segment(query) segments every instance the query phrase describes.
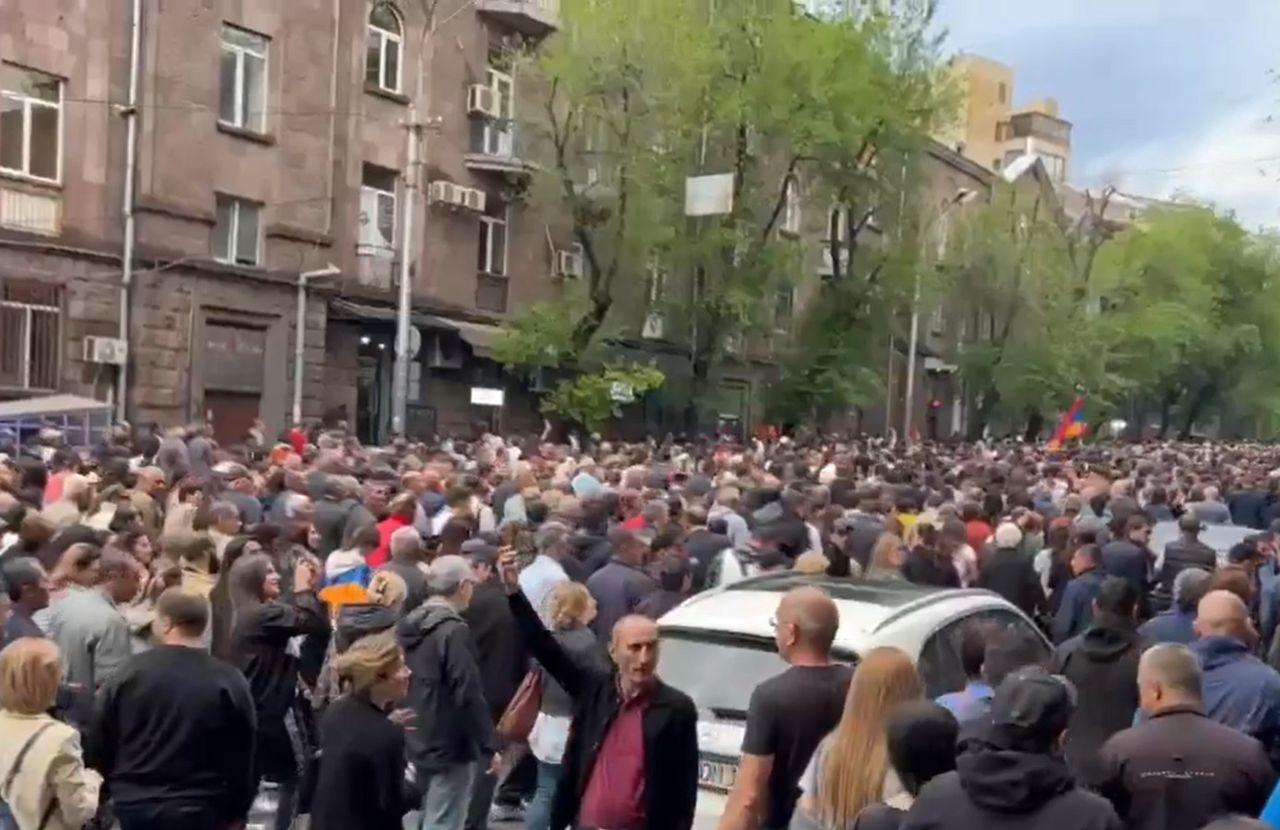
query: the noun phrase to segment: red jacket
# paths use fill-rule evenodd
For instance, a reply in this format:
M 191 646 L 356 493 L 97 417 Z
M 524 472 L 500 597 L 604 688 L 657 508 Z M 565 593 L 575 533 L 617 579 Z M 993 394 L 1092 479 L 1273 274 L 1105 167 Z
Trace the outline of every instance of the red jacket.
M 394 514 L 376 524 L 379 535 L 379 546 L 370 552 L 366 558 L 367 565 L 372 569 L 376 569 L 387 562 L 389 558 L 389 546 L 391 535 L 398 529 L 412 525 L 412 520 Z

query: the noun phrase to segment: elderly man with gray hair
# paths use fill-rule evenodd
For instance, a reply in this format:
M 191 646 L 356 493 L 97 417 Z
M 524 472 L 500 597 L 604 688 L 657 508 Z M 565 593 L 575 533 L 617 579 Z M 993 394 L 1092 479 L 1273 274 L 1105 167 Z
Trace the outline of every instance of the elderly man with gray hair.
M 429 593 L 428 584 L 429 579 L 424 557 L 421 537 L 416 529 L 412 526 L 399 528 L 392 532 L 389 541 L 389 560 L 379 569 L 391 572 L 400 577 L 405 583 L 407 591 L 403 606 L 404 613 L 410 613 L 421 605 L 427 598 Z
M 1101 748 L 1101 778 L 1095 784 L 1130 830 L 1194 830 L 1221 816 L 1233 814 L 1257 815 L 1265 804 L 1276 778 L 1264 747 L 1256 739 L 1206 717 L 1203 698 L 1201 669 L 1194 653 L 1184 645 L 1170 643 L 1153 646 L 1142 655 L 1138 671 L 1139 699 L 1145 722 L 1116 734 Z
M 555 521 L 550 521 L 543 524 L 535 534 L 536 557 L 520 574 L 519 579 L 521 588 L 532 606 L 542 615 L 546 600 L 557 585 L 571 580 L 562 562 L 569 556 L 569 542 L 572 532 L 568 525 Z
M 1194 568 L 1188 568 L 1178 573 L 1173 582 L 1171 607 L 1141 625 L 1138 632 L 1145 643 L 1178 643 L 1189 645 L 1197 639 L 1194 627 L 1198 604 L 1208 591 L 1213 575 L 1209 572 Z
M 428 599 L 397 626 L 397 635 L 412 673 L 407 702 L 416 715 L 416 731 L 409 733 L 408 744 L 417 775 L 418 788 L 423 794 L 419 822 L 405 824 L 423 830 L 462 830 L 466 820 L 471 789 L 478 771 L 496 769 L 501 743 L 484 696 L 481 675 L 468 627 L 461 614 L 470 606 L 477 579 L 470 564 L 462 556 L 448 555 L 437 558 L 427 571 Z

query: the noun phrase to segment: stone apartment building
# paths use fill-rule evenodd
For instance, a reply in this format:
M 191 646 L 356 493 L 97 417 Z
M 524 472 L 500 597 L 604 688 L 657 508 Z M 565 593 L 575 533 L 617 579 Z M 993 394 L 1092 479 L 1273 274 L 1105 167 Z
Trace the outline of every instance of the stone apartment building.
M 8 0 L 0 6 L 0 398 L 61 391 L 112 401 L 118 387 L 117 342 L 127 341 L 127 415 L 167 425 L 209 416 L 221 440 L 235 442 L 256 416 L 275 432 L 292 416 L 296 325 L 303 325 L 301 411 L 304 417 L 345 417 L 370 441 L 388 435 L 396 284 L 406 199 L 415 201 L 410 260 L 415 328 L 408 425 L 418 432 L 462 430 L 497 410 L 471 405 L 471 387 L 505 387 L 504 429 L 539 425 L 530 392 L 486 357 L 504 317 L 555 290 L 556 264 L 566 267 L 549 224 L 516 198 L 527 172 L 514 105 L 518 82 L 493 58 L 510 38 L 540 39 L 557 28 L 556 0 L 164 0 L 139 0 L 137 108 L 128 109 L 134 4 L 93 0 Z M 128 292 L 129 330 L 120 330 L 129 118 L 136 118 L 135 261 Z M 405 187 L 408 124 L 422 124 L 414 191 Z M 336 274 L 299 291 L 300 274 L 333 270 Z

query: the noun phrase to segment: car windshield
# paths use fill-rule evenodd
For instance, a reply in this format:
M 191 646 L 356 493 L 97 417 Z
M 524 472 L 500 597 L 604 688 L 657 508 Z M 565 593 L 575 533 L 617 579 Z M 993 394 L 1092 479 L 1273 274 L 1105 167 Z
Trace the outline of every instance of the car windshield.
M 681 629 L 663 629 L 658 674 L 664 682 L 689 694 L 700 711 L 712 713 L 718 719 L 745 720 L 750 696 L 758 684 L 784 671 L 788 666 L 776 652 L 773 640 L 729 633 Z M 853 663 L 852 656 L 836 654 L 834 658 L 840 662 Z

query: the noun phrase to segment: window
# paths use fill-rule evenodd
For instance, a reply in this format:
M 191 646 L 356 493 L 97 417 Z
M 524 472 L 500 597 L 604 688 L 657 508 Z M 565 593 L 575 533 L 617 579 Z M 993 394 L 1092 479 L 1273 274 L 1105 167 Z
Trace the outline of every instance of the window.
M 847 244 L 849 232 L 849 208 L 844 205 L 835 205 L 830 209 L 828 220 L 828 231 L 826 240 L 827 244 L 834 242 L 842 247 Z
M 266 133 L 267 69 L 268 39 L 263 36 L 225 24 L 222 30 L 220 77 L 219 121 L 229 126 L 261 133 Z
M 60 181 L 62 81 L 53 76 L 3 63 L 0 67 L 0 171 L 52 182 Z
M 922 647 L 917 666 L 925 683 L 927 697 L 932 699 L 946 693 L 962 689 L 966 681 L 960 655 L 961 640 L 966 627 L 971 624 L 986 624 L 1037 645 L 1040 661 L 1049 657 L 1049 650 L 1039 632 L 1019 614 L 1003 609 L 987 609 L 967 615 L 944 626 L 932 634 Z
M 794 288 L 789 287 L 776 291 L 774 310 L 774 330 L 780 332 L 786 332 L 790 330 L 794 311 Z
M 781 225 L 781 230 L 785 233 L 792 235 L 798 235 L 802 228 L 802 215 L 799 189 L 794 178 L 789 178 L 785 184 L 783 214 Z
M 998 88 L 998 100 L 1000 104 L 1004 104 L 1007 102 L 1008 94 L 1007 85 L 1004 83 L 999 83 Z
M 397 174 L 393 171 L 365 164 L 363 170 L 361 197 L 359 239 L 357 253 L 363 256 L 392 256 L 395 246 L 396 224 L 396 186 Z
M 213 242 L 213 255 L 216 260 L 239 265 L 257 266 L 260 261 L 260 219 L 261 205 L 234 197 L 217 194 L 216 219 Z
M 402 25 L 399 15 L 390 3 L 380 0 L 371 11 L 368 24 L 367 43 L 366 82 L 388 92 L 397 93 L 401 92 Z
M 493 90 L 495 116 L 478 122 L 480 130 L 478 151 L 488 156 L 510 157 L 514 150 L 514 80 L 512 75 L 491 67 L 486 70 L 486 84 Z
M 480 225 L 478 259 L 478 269 L 479 273 L 501 276 L 506 276 L 506 253 L 507 219 L 503 208 L 503 216 L 488 215 L 480 217 Z
M 58 388 L 59 365 L 59 347 L 61 343 L 61 298 L 59 288 L 41 281 L 0 280 L 0 387 L 30 391 L 54 391 Z

